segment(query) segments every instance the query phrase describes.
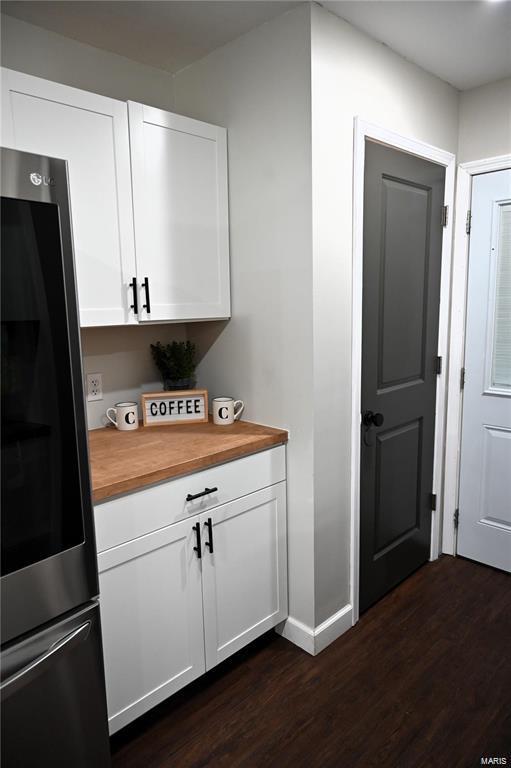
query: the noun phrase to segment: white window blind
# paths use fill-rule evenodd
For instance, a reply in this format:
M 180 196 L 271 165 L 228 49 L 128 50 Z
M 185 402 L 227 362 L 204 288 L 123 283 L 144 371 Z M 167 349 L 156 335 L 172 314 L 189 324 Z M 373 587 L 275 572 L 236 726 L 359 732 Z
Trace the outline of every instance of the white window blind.
M 499 206 L 500 210 L 496 279 L 494 325 L 492 359 L 492 386 L 498 388 L 511 388 L 511 202 Z

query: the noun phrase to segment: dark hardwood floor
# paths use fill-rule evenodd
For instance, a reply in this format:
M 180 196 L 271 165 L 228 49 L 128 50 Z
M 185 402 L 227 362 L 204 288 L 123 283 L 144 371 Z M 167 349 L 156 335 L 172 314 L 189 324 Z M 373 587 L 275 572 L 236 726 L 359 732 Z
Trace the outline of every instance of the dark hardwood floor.
M 465 559 L 446 557 L 426 565 L 367 612 L 357 625 L 314 658 L 271 632 L 112 738 L 113 768 L 265 768 L 325 768 L 469 768 L 481 765 L 481 757 L 505 757 L 511 766 L 511 576 Z

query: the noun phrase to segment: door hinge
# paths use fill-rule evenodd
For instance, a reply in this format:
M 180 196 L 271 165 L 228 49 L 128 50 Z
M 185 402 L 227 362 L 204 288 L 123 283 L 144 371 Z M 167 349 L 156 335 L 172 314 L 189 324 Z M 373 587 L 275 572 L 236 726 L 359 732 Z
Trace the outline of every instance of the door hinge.
M 459 508 L 457 508 L 454 513 L 454 517 L 453 515 L 454 521 L 454 525 L 455 529 L 458 529 L 459 523 Z
M 441 356 L 437 356 L 436 358 L 435 369 L 436 374 L 439 375 L 443 372 L 442 371 L 443 360 Z
M 446 205 L 442 207 L 441 224 L 444 227 L 446 227 L 448 222 L 448 206 Z
M 465 385 L 465 368 L 463 367 L 461 368 L 460 379 L 460 389 L 463 390 Z
M 471 232 L 471 221 L 472 217 L 471 210 L 467 210 L 466 223 L 466 233 L 468 236 Z
M 432 511 L 436 511 L 437 507 L 437 497 L 436 493 L 431 493 L 430 496 L 430 507 Z

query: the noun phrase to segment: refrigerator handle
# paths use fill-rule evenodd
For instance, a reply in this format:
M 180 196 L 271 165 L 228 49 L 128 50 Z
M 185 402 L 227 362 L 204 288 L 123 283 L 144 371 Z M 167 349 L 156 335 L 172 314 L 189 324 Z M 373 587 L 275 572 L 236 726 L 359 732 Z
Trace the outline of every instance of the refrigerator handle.
M 47 667 L 54 661 L 54 657 L 60 653 L 68 652 L 80 643 L 87 638 L 91 625 L 91 621 L 87 621 L 82 625 L 51 645 L 48 650 L 17 672 L 12 675 L 0 684 L 0 689 L 3 701 L 21 688 L 33 681 L 33 679 L 46 670 Z

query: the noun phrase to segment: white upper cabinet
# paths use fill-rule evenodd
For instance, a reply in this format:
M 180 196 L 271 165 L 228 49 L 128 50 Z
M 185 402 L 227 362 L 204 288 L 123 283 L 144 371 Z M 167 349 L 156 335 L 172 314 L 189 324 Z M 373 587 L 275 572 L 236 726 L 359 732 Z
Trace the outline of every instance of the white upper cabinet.
M 135 267 L 127 109 L 126 103 L 9 70 L 2 69 L 2 144 L 21 150 L 68 160 L 71 209 L 81 326 L 121 325 L 138 322 L 130 306 L 133 302 L 132 289 L 128 286 L 136 274 Z
M 157 322 L 225 318 L 230 316 L 226 129 L 128 101 L 137 270 L 141 292 L 139 320 Z
M 67 160 L 80 319 L 82 326 L 126 325 L 141 322 L 170 322 L 230 317 L 229 248 L 226 137 L 225 129 L 132 102 L 120 101 L 2 68 L 2 144 L 20 150 Z

